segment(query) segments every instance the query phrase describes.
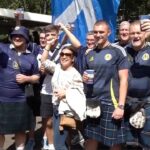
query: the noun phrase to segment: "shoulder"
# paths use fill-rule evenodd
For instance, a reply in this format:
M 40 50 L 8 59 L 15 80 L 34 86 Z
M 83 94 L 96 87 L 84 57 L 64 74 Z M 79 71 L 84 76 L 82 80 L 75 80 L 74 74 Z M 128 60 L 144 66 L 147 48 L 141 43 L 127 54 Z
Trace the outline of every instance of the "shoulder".
M 30 63 L 34 64 L 38 62 L 36 57 L 33 53 L 29 52 L 30 53 L 25 53 L 24 56 L 29 62 L 30 60 Z
M 83 53 L 85 53 L 87 49 L 87 47 L 81 46 L 78 52 L 78 54 Z
M 118 41 L 112 44 L 119 45 L 119 41 Z
M 145 47 L 146 49 L 150 49 L 150 42 L 146 42 Z
M 124 48 L 114 43 L 113 42 L 110 46 L 112 50 L 116 51 L 118 55 L 119 53 L 122 54 L 123 56 L 127 56 L 127 54 Z
M 10 52 L 12 48 L 12 44 L 10 44 L 0 43 L 0 52 L 9 53 L 9 50 Z
M 126 51 L 128 55 L 131 54 L 131 55 L 134 54 L 135 50 L 133 48 L 131 44 L 128 44 L 125 48 Z
M 74 80 L 75 79 L 82 80 L 81 74 L 77 71 L 78 70 L 73 67 L 72 70 Z
M 11 49 L 11 44 L 0 43 L 0 48 L 5 49 Z
M 56 64 L 55 68 L 55 72 L 58 72 L 62 70 L 61 67 L 60 63 Z

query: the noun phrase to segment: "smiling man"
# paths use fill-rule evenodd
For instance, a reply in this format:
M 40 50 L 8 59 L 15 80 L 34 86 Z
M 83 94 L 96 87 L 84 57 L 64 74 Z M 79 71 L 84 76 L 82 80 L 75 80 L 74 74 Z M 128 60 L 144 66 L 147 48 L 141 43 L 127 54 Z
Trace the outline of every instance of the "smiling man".
M 118 37 L 119 41 L 115 44 L 122 46 L 122 47 L 126 46 L 129 42 L 129 31 L 130 23 L 127 21 L 122 21 L 119 26 L 119 32 Z
M 128 63 L 125 50 L 121 47 L 116 45 L 109 42 L 108 38 L 111 33 L 110 28 L 107 22 L 103 20 L 98 20 L 94 25 L 93 31 L 96 42 L 96 47 L 91 51 L 90 51 L 86 57 L 85 63 L 86 69 L 90 69 L 94 70 L 94 79 L 93 84 L 86 84 L 86 90 L 86 94 L 87 100 L 94 104 L 96 102 L 100 105 L 101 109 L 101 115 L 97 118 L 87 117 L 85 128 L 85 135 L 87 139 L 86 144 L 86 150 L 97 150 L 99 143 L 109 146 L 111 150 L 120 150 L 122 145 L 125 141 L 125 136 L 124 131 L 125 131 L 123 119 L 124 119 L 124 107 L 126 96 L 128 84 Z M 84 72 L 83 77 L 85 83 L 87 83 L 89 77 Z
M 134 21 L 130 26 L 130 37 L 131 45 L 126 48 L 126 50 L 128 54 L 128 58 L 130 61 L 130 78 L 128 94 L 131 98 L 135 98 L 137 99 L 137 103 L 145 100 L 146 104 L 144 105 L 146 117 L 146 122 L 143 128 L 141 129 L 140 130 L 132 127 L 128 123 L 127 142 L 136 141 L 138 141 L 141 145 L 145 147 L 150 148 L 150 141 L 149 143 L 150 135 L 150 109 L 149 105 L 150 99 L 150 53 L 150 46 L 148 42 L 146 42 L 146 31 L 141 30 L 141 25 L 140 21 Z
M 0 150 L 3 148 L 4 142 L 5 140 L 4 135 L 7 134 L 15 134 L 15 138 L 16 150 L 24 150 L 26 140 L 26 136 L 25 131 L 30 130 L 31 124 L 33 120 L 33 116 L 32 112 L 26 102 L 25 88 L 26 84 L 30 83 L 34 83 L 38 82 L 39 76 L 38 68 L 38 64 L 36 58 L 32 55 L 28 49 L 27 51 L 27 45 L 29 41 L 29 30 L 26 28 L 22 26 L 18 27 L 15 27 L 15 28 L 10 35 L 11 40 L 11 44 L 6 44 L 0 43 Z
M 59 61 L 59 55 L 62 49 L 62 45 L 58 42 L 59 36 L 59 32 L 60 28 L 64 31 L 70 41 L 74 46 L 74 47 L 78 48 L 81 46 L 80 43 L 70 31 L 64 25 L 60 23 L 59 26 L 53 25 L 49 25 L 45 27 L 46 45 L 41 58 L 42 65 L 41 66 L 41 72 L 43 72 L 46 76 L 43 83 L 41 93 L 41 115 L 43 119 L 43 126 L 45 126 L 46 134 L 48 138 L 48 140 L 49 146 L 48 144 L 49 149 L 54 149 L 53 142 L 53 134 L 52 121 L 53 111 L 52 96 L 52 92 L 51 79 L 53 75 L 52 73 L 48 72 L 46 68 L 47 68 L 49 60 L 53 61 L 57 64 Z

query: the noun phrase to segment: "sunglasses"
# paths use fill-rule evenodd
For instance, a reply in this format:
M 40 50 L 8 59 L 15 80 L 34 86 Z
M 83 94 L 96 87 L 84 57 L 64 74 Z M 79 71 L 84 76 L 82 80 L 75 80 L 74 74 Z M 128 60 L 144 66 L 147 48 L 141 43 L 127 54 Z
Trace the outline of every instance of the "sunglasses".
M 60 55 L 62 57 L 64 56 L 71 57 L 74 55 L 71 53 L 67 53 L 61 52 Z

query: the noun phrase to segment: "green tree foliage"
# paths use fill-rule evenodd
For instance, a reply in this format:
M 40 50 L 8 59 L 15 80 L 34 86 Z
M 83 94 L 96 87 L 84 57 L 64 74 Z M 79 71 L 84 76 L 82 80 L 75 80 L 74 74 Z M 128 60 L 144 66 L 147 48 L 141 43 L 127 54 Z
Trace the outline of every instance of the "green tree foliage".
M 150 0 L 121 0 L 120 6 L 119 9 L 119 13 L 118 15 L 119 21 L 124 20 L 128 20 L 132 21 L 133 20 L 138 19 L 139 15 L 144 14 L 150 14 Z
M 15 9 L 18 8 L 23 7 L 25 11 L 28 11 L 37 13 L 46 14 L 50 14 L 50 0 L 0 0 L 0 7 L 3 8 Z
M 121 1 L 119 9 L 119 13 L 118 16 L 119 20 L 132 20 L 137 19 L 140 14 L 150 14 L 150 0 L 119 0 Z M 0 0 L 0 7 L 2 8 L 6 8 L 15 9 L 21 7 L 22 7 L 27 11 L 39 13 L 46 14 L 50 14 L 50 4 L 51 0 Z

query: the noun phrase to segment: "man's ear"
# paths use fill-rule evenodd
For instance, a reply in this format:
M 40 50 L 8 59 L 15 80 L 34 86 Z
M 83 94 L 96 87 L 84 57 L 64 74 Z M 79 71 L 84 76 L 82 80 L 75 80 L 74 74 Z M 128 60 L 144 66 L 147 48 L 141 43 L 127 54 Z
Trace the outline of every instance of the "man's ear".
M 108 36 L 110 36 L 111 32 L 110 28 L 108 31 Z

